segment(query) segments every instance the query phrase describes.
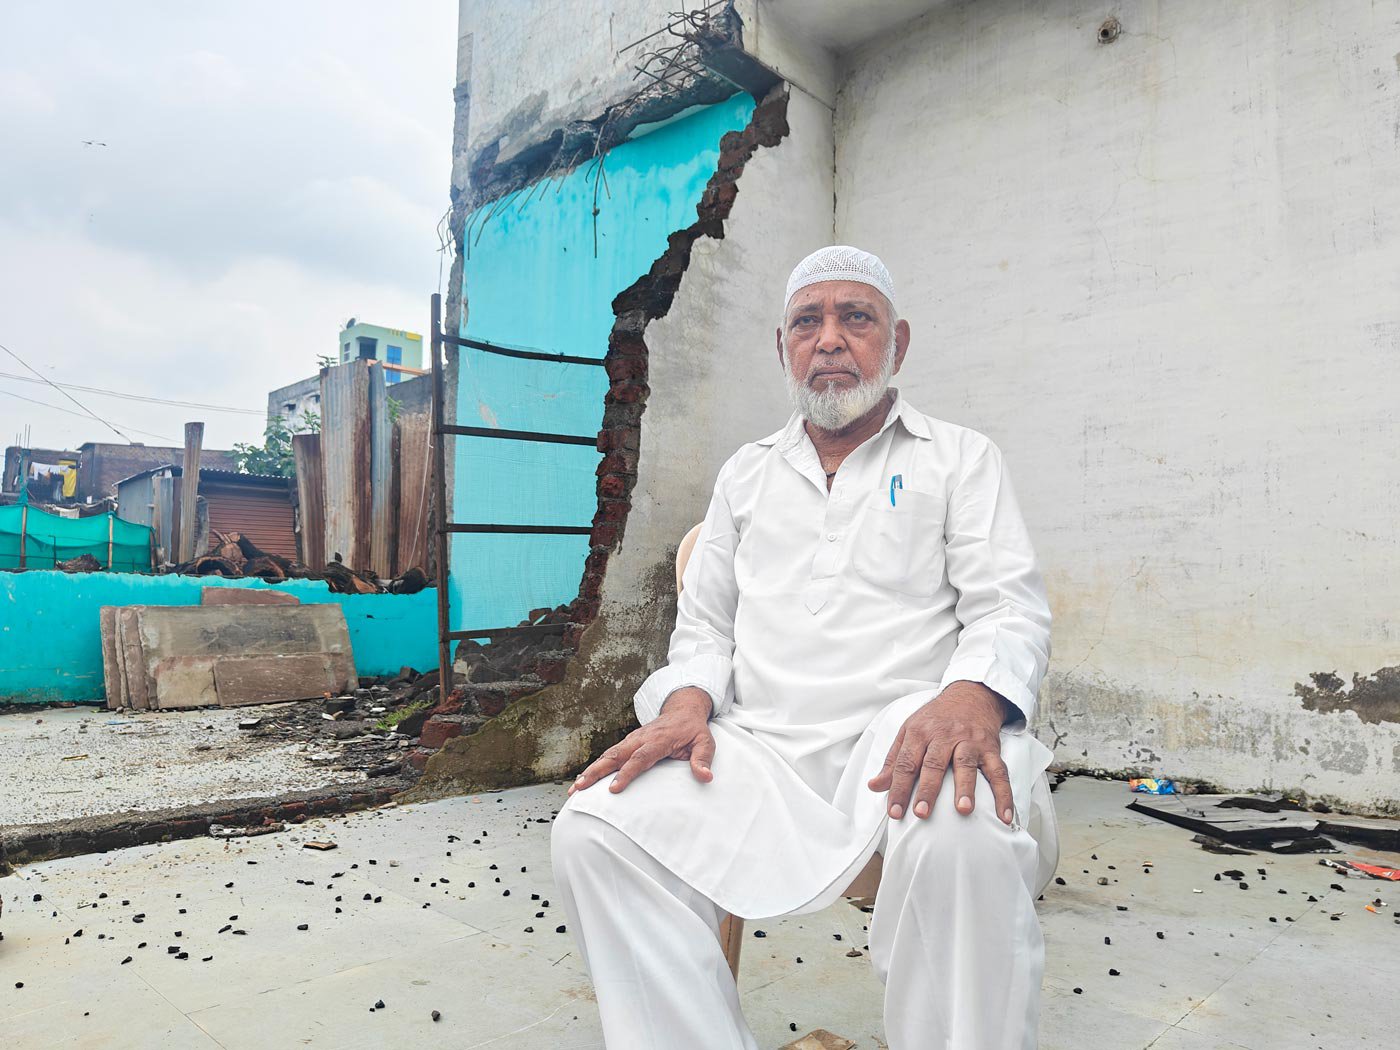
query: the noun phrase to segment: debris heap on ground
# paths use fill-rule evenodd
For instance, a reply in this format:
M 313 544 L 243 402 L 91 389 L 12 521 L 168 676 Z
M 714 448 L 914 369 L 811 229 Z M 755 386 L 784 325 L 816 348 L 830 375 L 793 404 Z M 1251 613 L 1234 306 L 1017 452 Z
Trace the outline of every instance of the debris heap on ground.
M 420 567 L 411 567 L 394 579 L 382 580 L 371 571 L 357 571 L 344 564 L 339 556 L 318 570 L 262 550 L 245 536 L 235 531 L 224 533 L 216 530 L 211 533 L 211 550 L 187 562 L 169 568 L 170 573 L 189 575 L 214 575 L 229 578 L 257 577 L 274 583 L 293 578 L 325 580 L 332 592 L 351 594 L 374 594 L 379 593 L 414 594 L 433 584 Z M 75 566 L 71 571 L 88 571 Z

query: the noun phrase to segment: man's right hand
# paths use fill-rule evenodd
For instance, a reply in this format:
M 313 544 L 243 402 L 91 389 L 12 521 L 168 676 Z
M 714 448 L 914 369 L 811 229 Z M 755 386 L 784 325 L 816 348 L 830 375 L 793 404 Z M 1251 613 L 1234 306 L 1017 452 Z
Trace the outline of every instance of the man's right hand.
M 688 759 L 694 776 L 702 782 L 709 782 L 714 777 L 710 768 L 716 745 L 707 725 L 713 705 L 708 693 L 697 687 L 685 687 L 672 693 L 663 703 L 660 715 L 607 750 L 578 776 L 568 790 L 569 795 L 590 786 L 611 772 L 618 771 L 610 787 L 611 792 L 619 792 L 641 773 L 666 757 Z

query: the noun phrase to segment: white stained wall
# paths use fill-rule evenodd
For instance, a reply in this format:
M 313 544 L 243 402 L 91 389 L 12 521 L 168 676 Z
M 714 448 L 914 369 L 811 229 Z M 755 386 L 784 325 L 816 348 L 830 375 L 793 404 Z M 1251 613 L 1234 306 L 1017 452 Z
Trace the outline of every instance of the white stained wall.
M 849 55 L 836 109 L 836 238 L 879 252 L 893 271 L 915 341 L 900 384 L 925 411 L 985 431 L 1004 448 L 1046 571 L 1056 616 L 1053 664 L 1038 731 L 1068 763 L 1209 778 L 1230 788 L 1296 788 L 1370 805 L 1394 805 L 1400 796 L 1400 696 L 1377 722 L 1306 710 L 1294 689 L 1314 672 L 1367 675 L 1400 664 L 1400 476 L 1394 468 L 1400 443 L 1400 5 L 1351 2 L 1020 2 L 951 3 Z M 1110 10 L 1122 21 L 1121 38 L 1101 46 L 1096 31 Z

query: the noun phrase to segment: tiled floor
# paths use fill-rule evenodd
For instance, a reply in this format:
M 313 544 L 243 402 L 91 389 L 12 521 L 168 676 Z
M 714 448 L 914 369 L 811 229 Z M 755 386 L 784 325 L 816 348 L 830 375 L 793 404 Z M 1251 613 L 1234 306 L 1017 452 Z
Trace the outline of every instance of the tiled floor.
M 596 1008 L 552 892 L 548 861 L 549 820 L 563 796 L 562 786 L 549 785 L 314 822 L 285 833 L 229 843 L 202 839 L 48 863 L 0 880 L 6 908 L 0 923 L 0 1030 L 6 1050 L 63 1046 L 115 1048 L 372 1048 L 416 1045 L 523 1050 L 601 1047 Z M 1047 1050 L 1332 1050 L 1399 1046 L 1400 927 L 1394 923 L 1395 899 L 1376 914 L 1363 910 L 1374 897 L 1400 898 L 1400 886 L 1341 879 L 1310 857 L 1223 857 L 1204 853 L 1180 830 L 1127 812 L 1124 785 L 1079 779 L 1066 782 L 1056 795 L 1063 847 L 1060 877 L 1041 905 L 1049 952 L 1041 1046 Z M 800 1033 L 821 1026 L 854 1039 L 860 1048 L 881 1048 L 880 989 L 866 957 L 847 958 L 850 945 L 864 945 L 864 914 L 844 902 L 818 914 L 759 924 L 768 937 L 746 942 L 740 994 L 761 1046 L 776 1047 Z M 1214 874 L 1233 866 L 1248 872 L 1248 891 Z M 322 853 L 300 848 L 310 838 L 332 838 L 340 848 Z

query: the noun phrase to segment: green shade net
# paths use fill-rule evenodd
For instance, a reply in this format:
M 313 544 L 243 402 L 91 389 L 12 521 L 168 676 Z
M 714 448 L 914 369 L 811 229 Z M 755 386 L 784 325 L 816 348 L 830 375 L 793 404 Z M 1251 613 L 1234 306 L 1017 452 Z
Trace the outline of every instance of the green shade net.
M 104 568 L 115 571 L 147 572 L 151 570 L 151 528 L 124 521 L 110 514 L 83 518 L 67 518 L 51 514 L 32 506 L 13 505 L 0 508 L 0 569 L 52 569 L 59 563 L 86 553 L 92 555 Z M 109 565 L 109 526 L 111 556 Z

